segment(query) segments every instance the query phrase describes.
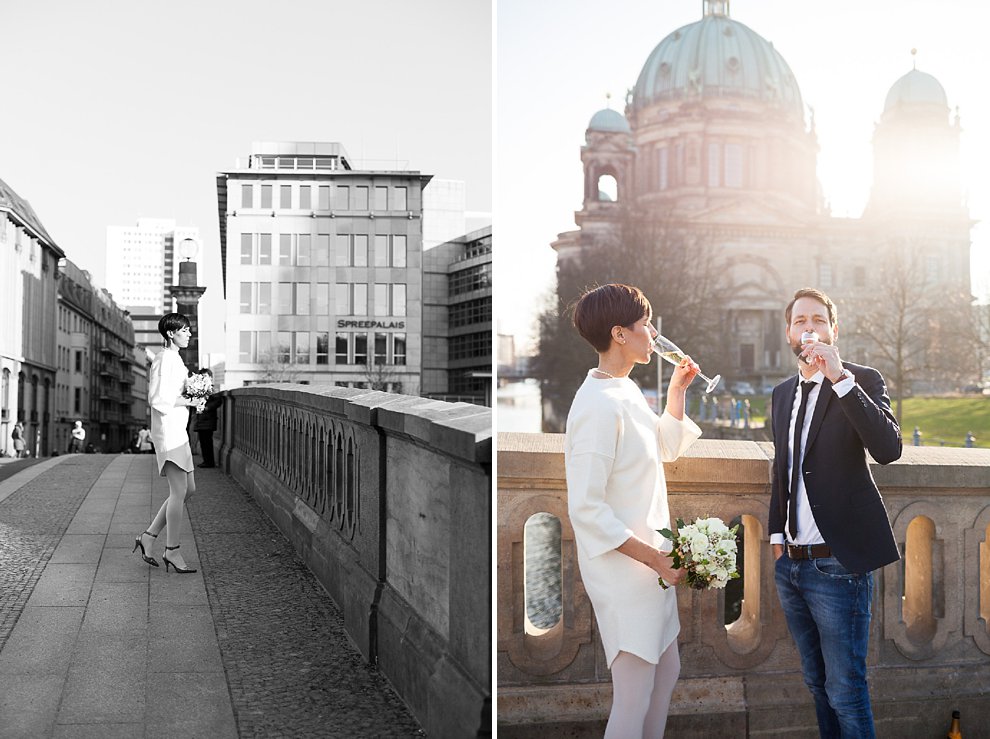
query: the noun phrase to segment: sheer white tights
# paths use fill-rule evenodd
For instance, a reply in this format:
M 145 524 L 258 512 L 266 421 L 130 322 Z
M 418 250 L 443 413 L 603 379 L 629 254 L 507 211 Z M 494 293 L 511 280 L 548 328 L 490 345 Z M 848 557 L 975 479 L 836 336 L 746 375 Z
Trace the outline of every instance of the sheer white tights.
M 656 666 L 631 653 L 620 652 L 611 665 L 613 689 L 613 701 L 604 739 L 662 739 L 664 733 L 672 692 L 679 675 L 680 663 L 677 644 L 675 640 L 665 651 Z

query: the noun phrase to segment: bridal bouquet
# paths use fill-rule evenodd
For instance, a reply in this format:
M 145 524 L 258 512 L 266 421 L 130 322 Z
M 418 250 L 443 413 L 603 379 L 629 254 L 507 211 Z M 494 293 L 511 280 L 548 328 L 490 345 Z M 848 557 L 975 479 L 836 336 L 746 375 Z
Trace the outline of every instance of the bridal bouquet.
M 198 413 L 202 413 L 206 405 L 206 400 L 213 392 L 213 381 L 209 374 L 203 373 L 197 373 L 191 375 L 186 379 L 183 391 L 183 396 L 192 399 L 197 399 L 196 409 Z
M 690 587 L 701 590 L 715 588 L 724 588 L 728 581 L 739 577 L 736 566 L 738 524 L 729 529 L 721 519 L 714 518 L 698 518 L 691 524 L 685 525 L 683 520 L 677 519 L 677 534 L 672 533 L 669 528 L 657 531 L 675 544 L 671 554 L 674 568 L 686 568 L 686 582 Z M 658 577 L 661 587 L 666 590 L 668 586 Z

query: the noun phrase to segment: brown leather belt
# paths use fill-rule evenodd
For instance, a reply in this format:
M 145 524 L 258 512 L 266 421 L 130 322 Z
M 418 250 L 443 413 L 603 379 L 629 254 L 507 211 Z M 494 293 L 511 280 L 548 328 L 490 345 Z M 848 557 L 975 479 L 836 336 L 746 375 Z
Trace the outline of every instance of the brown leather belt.
M 825 558 L 833 556 L 829 547 L 827 544 L 810 545 L 796 545 L 786 544 L 786 551 L 789 558 L 793 560 L 798 560 L 818 558 Z

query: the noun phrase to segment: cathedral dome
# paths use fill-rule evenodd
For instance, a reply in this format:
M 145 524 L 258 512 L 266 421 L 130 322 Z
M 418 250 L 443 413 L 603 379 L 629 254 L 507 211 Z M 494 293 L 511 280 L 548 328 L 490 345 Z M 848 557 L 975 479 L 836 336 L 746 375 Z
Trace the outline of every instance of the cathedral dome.
M 728 17 L 727 3 L 709 2 L 702 20 L 679 28 L 662 40 L 647 59 L 634 89 L 632 103 L 635 108 L 641 108 L 658 101 L 709 98 L 734 98 L 758 101 L 803 119 L 803 103 L 798 85 L 787 63 L 768 41 L 746 26 Z
M 885 113 L 901 105 L 933 105 L 945 110 L 948 106 L 947 96 L 944 89 L 937 79 L 932 75 L 913 69 L 897 80 L 890 89 L 886 97 L 884 108 Z
M 606 132 L 617 132 L 630 133 L 631 131 L 629 124 L 625 117 L 617 111 L 608 108 L 597 111 L 592 117 L 587 128 L 590 130 Z

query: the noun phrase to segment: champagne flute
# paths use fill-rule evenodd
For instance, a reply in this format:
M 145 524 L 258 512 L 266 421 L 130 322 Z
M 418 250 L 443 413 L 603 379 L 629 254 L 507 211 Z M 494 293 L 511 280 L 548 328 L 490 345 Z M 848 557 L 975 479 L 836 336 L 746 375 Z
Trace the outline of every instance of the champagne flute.
M 684 359 L 685 355 L 683 351 L 673 342 L 663 336 L 658 334 L 654 341 L 652 350 L 665 360 L 677 366 Z M 712 379 L 699 371 L 698 376 L 708 383 L 705 393 L 711 393 L 716 387 L 721 380 L 721 376 L 717 374 Z
M 802 346 L 819 340 L 819 337 L 817 333 L 813 331 L 804 331 L 799 339 Z M 811 362 L 811 357 L 801 357 L 801 359 L 805 364 L 810 366 Z

